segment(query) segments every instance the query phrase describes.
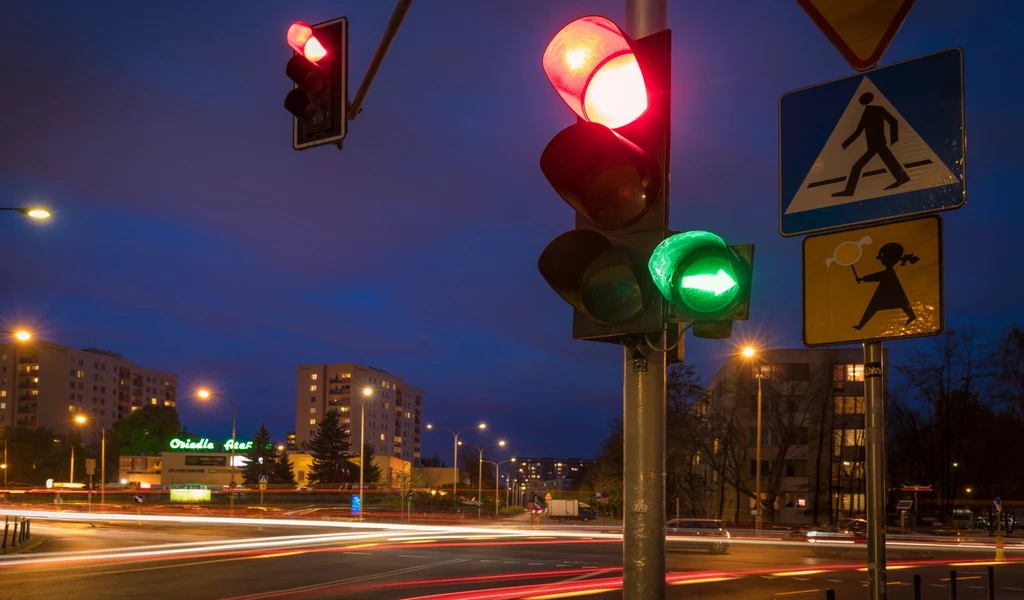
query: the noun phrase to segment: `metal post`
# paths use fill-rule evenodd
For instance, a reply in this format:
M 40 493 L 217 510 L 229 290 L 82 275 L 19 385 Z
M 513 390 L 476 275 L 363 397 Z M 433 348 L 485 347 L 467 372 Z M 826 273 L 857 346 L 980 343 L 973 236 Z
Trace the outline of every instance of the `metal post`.
M 0 544 L 0 549 L 6 550 L 7 544 L 7 539 L 9 532 L 9 516 L 5 516 L 4 532 L 3 537 L 2 544 Z
M 835 591 L 832 589 L 826 589 L 826 600 L 835 600 Z
M 454 433 L 454 447 L 453 470 L 453 489 L 452 493 L 453 497 L 453 502 L 458 506 L 457 492 L 456 494 L 458 479 L 458 468 L 457 464 L 458 456 L 458 433 Z
M 101 478 L 100 487 L 101 495 L 100 512 L 104 512 L 105 498 L 105 485 L 106 481 L 105 474 L 105 429 L 101 423 L 100 427 L 101 433 Z
M 949 586 L 950 584 L 950 600 L 957 600 L 957 582 L 956 584 L 957 575 L 955 570 L 951 570 L 950 573 Z
M 920 574 L 915 574 L 913 577 L 914 593 L 913 600 L 921 600 L 921 594 L 922 580 Z
M 399 0 L 376 51 L 368 67 L 367 71 L 354 99 L 349 107 L 348 120 L 354 120 L 361 110 L 362 104 L 390 46 L 394 39 L 403 20 L 411 6 L 412 0 Z
M 866 425 L 867 499 L 868 541 L 867 572 L 870 600 L 886 600 L 885 518 L 885 403 L 883 388 L 883 354 L 881 342 L 864 342 L 863 347 L 864 352 L 865 396 L 867 418 Z
M 495 516 L 498 517 L 500 504 L 499 497 L 500 466 L 497 464 L 495 464 L 496 471 L 495 480 Z
M 665 470 L 666 362 L 664 353 L 648 351 L 646 340 L 641 340 L 639 346 L 624 348 L 624 415 L 623 424 L 624 446 L 623 599 L 628 600 L 661 600 L 665 598 Z M 667 29 L 667 0 L 625 0 L 625 31 L 635 40 Z M 663 330 L 653 341 L 663 348 L 665 336 Z
M 988 583 L 988 600 L 995 600 L 994 581 L 994 567 L 990 565 L 987 567 Z
M 664 536 L 665 502 L 665 354 L 648 350 L 645 344 L 638 348 L 625 348 L 624 389 L 624 478 L 623 599 L 628 600 L 659 600 L 665 598 L 665 540 Z
M 74 444 L 69 435 L 69 443 L 71 447 L 70 462 L 69 482 L 74 484 Z M 6 447 L 5 449 L 5 455 L 6 453 Z
M 361 407 L 360 436 L 360 469 L 359 492 L 359 520 L 363 521 L 364 503 L 364 487 L 365 457 L 365 419 L 366 395 L 363 395 L 360 403 Z
M 482 467 L 483 461 L 482 457 L 483 451 L 483 447 L 479 448 L 478 469 L 478 493 L 477 497 L 478 505 L 478 520 L 482 515 Z
M 760 369 L 757 374 L 757 388 L 756 443 L 755 490 L 755 532 L 759 533 L 762 527 L 762 518 L 761 514 L 762 510 L 761 493 L 762 467 L 762 381 Z

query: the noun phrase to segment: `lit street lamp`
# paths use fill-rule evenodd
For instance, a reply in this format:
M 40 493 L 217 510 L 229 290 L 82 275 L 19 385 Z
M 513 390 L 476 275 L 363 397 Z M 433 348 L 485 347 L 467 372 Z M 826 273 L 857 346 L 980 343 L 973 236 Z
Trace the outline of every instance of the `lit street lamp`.
M 34 220 L 44 220 L 49 219 L 52 215 L 50 211 L 41 207 L 0 207 L 0 211 L 13 211 L 18 212 Z
M 498 517 L 500 505 L 499 492 L 500 470 L 500 465 L 515 461 L 515 459 L 514 458 L 507 460 L 498 462 L 492 461 L 483 461 L 495 466 L 495 516 Z M 508 480 L 506 483 L 506 490 L 508 490 Z M 506 504 L 509 502 L 506 499 Z
M 60 444 L 65 442 L 68 443 L 71 449 L 70 460 L 69 483 L 74 483 L 74 479 L 73 475 L 74 471 L 74 444 L 71 440 L 67 440 L 53 439 L 54 443 Z
M 458 464 L 458 457 L 459 435 L 465 431 L 472 429 L 478 429 L 483 430 L 487 428 L 486 423 L 481 422 L 477 426 L 464 428 L 457 431 L 458 432 L 445 428 L 436 428 L 437 429 L 441 429 L 453 434 L 454 440 L 453 480 L 453 491 L 454 501 L 457 502 Z M 435 429 L 433 425 L 428 423 L 426 427 L 429 431 Z
M 478 448 L 479 452 L 478 465 L 478 492 L 477 496 L 478 502 L 478 518 L 482 518 L 482 475 L 483 453 L 485 448 L 492 447 L 504 447 L 506 443 L 504 440 L 500 440 L 497 444 L 492 444 L 488 446 L 481 446 Z M 497 488 L 497 482 L 496 484 L 496 490 Z
M 97 428 L 101 435 L 101 483 L 100 488 L 101 494 L 100 511 L 103 512 L 105 501 L 105 429 L 101 423 L 93 425 L 94 432 Z M 79 425 L 84 425 L 88 423 L 88 419 L 83 415 L 79 414 L 74 418 L 74 422 Z M 89 493 L 91 495 L 91 489 Z
M 758 386 L 757 393 L 756 449 L 755 484 L 755 531 L 760 532 L 762 525 L 761 481 L 762 473 L 762 465 L 761 461 L 762 449 L 762 376 L 761 369 L 758 368 L 756 377 Z M 751 346 L 746 346 L 742 352 L 743 356 L 750 359 L 754 358 L 756 354 L 756 349 Z
M 230 469 L 230 496 L 229 500 L 231 516 L 234 516 L 235 474 L 235 459 L 236 437 L 237 411 L 234 401 L 225 396 L 211 391 L 205 388 L 201 388 L 196 391 L 196 395 L 201 399 L 205 400 L 214 397 L 220 398 L 227 401 L 231 406 L 233 415 L 232 420 L 231 446 Z
M 360 403 L 360 464 L 359 497 L 359 520 L 363 521 L 363 514 L 365 507 L 363 500 L 364 490 L 365 454 L 365 414 L 366 402 L 374 393 L 374 388 L 371 386 L 365 386 L 362 390 L 362 399 Z

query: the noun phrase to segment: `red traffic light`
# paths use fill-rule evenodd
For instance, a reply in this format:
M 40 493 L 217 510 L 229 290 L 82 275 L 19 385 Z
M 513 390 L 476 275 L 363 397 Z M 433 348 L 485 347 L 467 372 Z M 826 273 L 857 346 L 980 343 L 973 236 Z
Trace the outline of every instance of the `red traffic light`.
M 644 77 L 632 47 L 632 41 L 608 18 L 597 16 L 588 16 L 573 21 L 554 36 L 545 50 L 542 61 L 544 70 L 553 86 L 563 99 L 581 118 L 613 129 L 625 126 L 639 118 L 648 109 L 648 98 Z
M 313 35 L 313 31 L 309 24 L 302 21 L 299 21 L 292 24 L 289 28 L 287 34 L 287 40 L 289 45 L 297 52 L 311 62 L 316 63 L 326 56 L 327 52 L 319 40 Z

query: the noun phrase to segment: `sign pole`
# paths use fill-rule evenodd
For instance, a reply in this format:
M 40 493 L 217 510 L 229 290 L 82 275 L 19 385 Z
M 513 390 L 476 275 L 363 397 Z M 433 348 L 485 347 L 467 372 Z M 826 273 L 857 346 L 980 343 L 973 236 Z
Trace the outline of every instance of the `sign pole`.
M 866 417 L 867 515 L 868 525 L 867 562 L 868 584 L 871 600 L 886 600 L 885 517 L 885 401 L 883 393 L 883 354 L 881 341 L 863 343 L 864 361 Z

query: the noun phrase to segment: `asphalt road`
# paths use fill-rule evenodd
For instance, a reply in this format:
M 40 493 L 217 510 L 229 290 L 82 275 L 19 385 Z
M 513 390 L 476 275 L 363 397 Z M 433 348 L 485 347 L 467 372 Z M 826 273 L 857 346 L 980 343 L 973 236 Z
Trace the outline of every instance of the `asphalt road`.
M 244 599 L 297 598 L 416 598 L 488 588 L 506 589 L 505 598 L 538 595 L 533 585 L 547 584 L 546 595 L 570 592 L 607 581 L 612 589 L 621 575 L 621 546 L 619 540 L 554 538 L 546 530 L 532 530 L 530 539 L 427 531 L 327 531 L 305 527 L 271 528 L 184 524 L 105 525 L 36 523 L 32 533 L 48 538 L 40 552 L 0 560 L 0 596 L 23 599 L 72 597 L 77 600 L 132 598 Z M 835 590 L 839 600 L 865 597 L 864 555 L 854 552 L 841 557 L 821 558 L 802 544 L 735 544 L 727 555 L 717 557 L 696 549 L 673 549 L 667 554 L 671 598 L 745 599 L 824 598 L 827 587 Z M 951 555 L 933 558 L 910 569 L 890 571 L 889 597 L 895 600 L 912 599 L 913 572 L 923 574 L 925 599 L 948 599 L 949 568 L 958 569 L 960 600 L 987 599 L 985 566 L 952 567 L 935 563 L 960 557 Z M 1024 569 L 1014 564 L 997 566 L 997 599 L 1024 599 Z M 590 590 L 587 597 L 622 597 L 618 591 L 602 594 Z M 975 559 L 990 558 L 986 554 L 963 554 Z

